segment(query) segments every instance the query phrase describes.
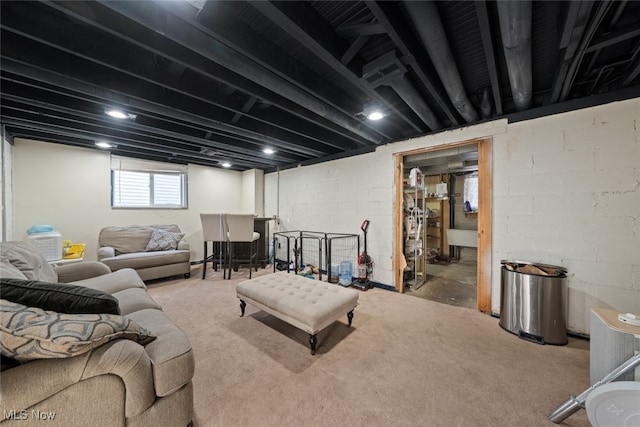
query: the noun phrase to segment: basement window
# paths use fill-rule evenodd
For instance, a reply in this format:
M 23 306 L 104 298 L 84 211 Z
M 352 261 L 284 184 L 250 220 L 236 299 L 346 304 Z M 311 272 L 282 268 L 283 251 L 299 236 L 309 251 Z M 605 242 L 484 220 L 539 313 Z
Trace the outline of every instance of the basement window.
M 474 172 L 470 174 L 464 176 L 464 194 L 465 212 L 477 212 L 479 203 L 478 200 L 478 172 Z
M 132 159 L 116 156 L 111 157 L 111 208 L 165 209 L 184 209 L 188 208 L 187 197 L 187 179 L 188 171 L 187 166 Z

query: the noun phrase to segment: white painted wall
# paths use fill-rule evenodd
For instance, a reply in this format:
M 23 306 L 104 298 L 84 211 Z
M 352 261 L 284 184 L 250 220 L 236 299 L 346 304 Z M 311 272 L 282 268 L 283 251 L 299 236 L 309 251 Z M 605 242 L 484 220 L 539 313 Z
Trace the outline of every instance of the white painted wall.
M 265 215 L 280 214 L 280 229 L 357 233 L 362 219 L 370 219 L 368 250 L 375 261 L 374 280 L 393 286 L 392 255 L 393 244 L 394 154 L 420 148 L 434 147 L 487 136 L 493 137 L 493 197 L 492 312 L 500 312 L 500 259 L 519 259 L 563 266 L 568 269 L 568 330 L 580 333 L 589 333 L 589 314 L 591 307 L 606 307 L 622 311 L 640 313 L 640 98 L 508 125 L 505 119 L 381 146 L 373 153 L 265 175 Z
M 393 229 L 392 219 L 393 211 L 392 199 L 393 185 L 393 161 L 374 152 L 364 155 L 346 158 L 310 166 L 291 169 L 265 175 L 265 215 L 271 216 L 279 212 L 280 224 L 275 230 L 286 231 L 299 230 L 338 233 L 359 234 L 362 239 L 360 226 L 365 218 L 370 220 L 367 239 L 368 252 L 375 260 L 374 280 L 384 283 L 390 283 L 392 252 L 391 238 Z M 279 193 L 280 207 L 277 206 L 278 176 L 280 184 Z
M 96 260 L 98 232 L 102 227 L 110 225 L 145 225 L 163 223 L 175 223 L 180 227 L 191 247 L 191 261 L 199 260 L 203 257 L 202 231 L 199 214 L 206 212 L 243 212 L 242 189 L 242 174 L 238 172 L 189 164 L 188 180 L 189 192 L 189 208 L 180 210 L 158 209 L 110 209 L 110 154 L 105 152 L 21 139 L 16 139 L 14 148 L 15 204 L 15 239 L 19 240 L 24 238 L 29 227 L 40 224 L 52 224 L 64 239 L 87 244 L 85 259 Z
M 243 211 L 237 213 L 253 214 L 262 217 L 264 213 L 264 171 L 255 169 L 253 169 L 242 172 L 242 184 L 243 188 L 242 193 L 242 199 Z
M 3 127 L 0 143 L 0 198 L 2 213 L 0 216 L 0 236 L 7 241 L 13 239 L 14 209 L 14 204 L 13 195 L 14 189 L 13 180 L 13 146 L 7 137 Z

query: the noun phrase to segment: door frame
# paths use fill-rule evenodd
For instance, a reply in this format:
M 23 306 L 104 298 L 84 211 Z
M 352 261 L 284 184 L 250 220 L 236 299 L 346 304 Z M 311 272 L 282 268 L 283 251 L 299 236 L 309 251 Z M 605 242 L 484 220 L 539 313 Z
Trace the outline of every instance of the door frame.
M 450 144 L 446 144 L 398 153 L 394 155 L 395 163 L 394 168 L 395 172 L 394 181 L 395 196 L 394 205 L 394 245 L 393 262 L 395 287 L 397 292 L 404 292 L 403 274 L 404 266 L 402 254 L 403 231 L 403 192 L 404 158 L 411 155 L 474 144 L 477 144 L 478 154 L 478 224 L 477 237 L 478 241 L 477 278 L 477 310 L 486 313 L 491 313 L 492 245 L 492 163 L 493 141 L 492 137 L 484 137 Z

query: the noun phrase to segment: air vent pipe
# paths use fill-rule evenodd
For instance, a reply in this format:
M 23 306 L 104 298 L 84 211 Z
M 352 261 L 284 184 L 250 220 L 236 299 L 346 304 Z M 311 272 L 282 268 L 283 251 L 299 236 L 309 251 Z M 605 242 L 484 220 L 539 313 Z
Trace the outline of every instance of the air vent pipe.
M 388 52 L 363 66 L 363 79 L 373 87 L 384 85 L 390 86 L 431 130 L 437 130 L 442 127 L 438 119 L 419 93 L 413 86 L 406 76 L 406 68 L 396 57 L 395 50 Z
M 497 5 L 505 57 L 511 88 L 514 103 L 518 111 L 526 110 L 531 106 L 532 98 L 532 70 L 531 47 L 531 29 L 532 1 L 498 1 Z
M 481 114 L 484 119 L 491 117 L 492 107 L 492 103 L 490 95 L 490 87 L 485 87 L 480 90 L 480 106 Z
M 437 130 L 441 128 L 441 124 L 440 123 L 434 114 L 405 75 L 393 79 L 390 83 L 391 86 L 395 91 L 424 122 L 428 125 L 431 130 Z
M 468 124 L 478 120 L 478 114 L 467 96 L 447 39 L 435 2 L 427 1 L 405 1 L 404 3 L 418 33 L 427 50 L 430 57 L 453 105 Z

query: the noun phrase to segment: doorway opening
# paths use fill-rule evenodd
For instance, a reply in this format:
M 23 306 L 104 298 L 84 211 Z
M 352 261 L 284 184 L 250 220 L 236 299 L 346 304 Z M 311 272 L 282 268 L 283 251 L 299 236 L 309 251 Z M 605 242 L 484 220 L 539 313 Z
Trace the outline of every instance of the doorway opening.
M 396 268 L 396 287 L 397 291 L 443 303 L 477 309 L 483 312 L 491 311 L 491 138 L 484 138 L 450 145 L 415 150 L 396 155 L 396 190 L 395 233 L 394 263 Z

